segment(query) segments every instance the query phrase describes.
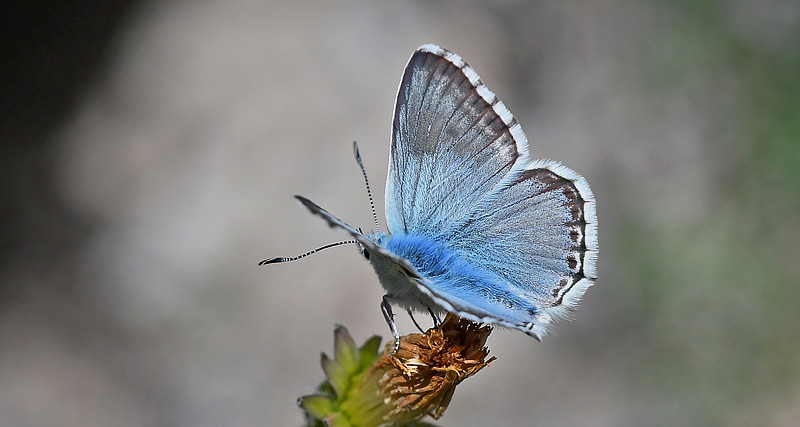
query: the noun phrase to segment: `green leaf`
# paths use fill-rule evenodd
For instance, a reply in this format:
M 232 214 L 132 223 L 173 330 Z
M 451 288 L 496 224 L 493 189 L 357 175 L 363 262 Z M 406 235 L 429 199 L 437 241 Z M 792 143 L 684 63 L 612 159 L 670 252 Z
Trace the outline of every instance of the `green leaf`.
M 337 362 L 350 374 L 358 372 L 360 365 L 360 359 L 356 345 L 348 330 L 343 325 L 337 325 L 335 330 L 334 349 L 334 356 Z
M 298 406 L 299 406 L 316 419 L 323 419 L 333 411 L 333 403 L 329 398 L 318 395 L 310 395 L 301 397 L 298 401 Z
M 361 370 L 366 369 L 370 367 L 374 362 L 377 358 L 381 342 L 381 337 L 376 335 L 370 338 L 364 343 L 360 349 L 360 360 Z
M 323 353 L 321 357 L 321 361 L 322 369 L 326 374 L 328 381 L 332 386 L 337 397 L 341 398 L 344 397 L 350 385 L 350 379 L 347 371 L 337 362 L 339 361 L 329 359 L 328 356 Z
M 340 413 L 331 413 L 326 419 L 328 426 L 333 427 L 353 427 L 353 426 L 344 414 Z

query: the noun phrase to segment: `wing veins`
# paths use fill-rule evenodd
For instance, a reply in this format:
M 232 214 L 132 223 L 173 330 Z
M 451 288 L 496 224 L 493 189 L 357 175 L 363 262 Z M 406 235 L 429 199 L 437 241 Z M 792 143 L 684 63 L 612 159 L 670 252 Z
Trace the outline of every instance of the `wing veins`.
M 424 88 L 420 105 L 417 115 L 415 125 L 415 129 L 414 142 L 419 143 L 421 122 L 422 108 L 430 92 L 431 84 L 436 73 L 443 63 L 447 64 L 448 62 L 439 57 L 432 69 L 428 74 Z M 417 169 L 415 177 L 415 181 L 413 186 L 414 192 L 414 197 L 410 200 L 411 206 L 411 212 L 415 212 L 417 195 L 419 188 L 419 180 L 424 162 L 418 160 L 417 165 Z
M 426 142 L 430 142 L 431 130 L 435 121 L 435 119 L 439 112 L 443 100 L 446 96 L 448 90 L 455 80 L 452 76 L 442 90 L 442 94 L 439 98 L 436 105 L 435 111 L 431 116 L 431 120 L 428 126 L 428 129 Z M 439 156 L 439 150 L 435 150 L 433 153 L 433 157 L 431 160 L 431 164 L 435 165 Z M 439 136 L 436 140 L 436 146 L 440 142 L 442 133 L 443 133 L 449 123 L 449 117 L 448 120 L 442 128 Z M 445 69 L 442 73 L 443 77 L 445 75 L 444 71 L 447 71 L 450 67 L 455 65 L 448 61 L 443 61 L 446 65 Z M 429 174 L 428 182 L 425 188 L 429 188 L 433 180 L 434 173 Z M 418 184 L 415 190 L 415 200 L 421 189 Z M 456 110 L 449 116 L 452 117 Z M 439 70 L 440 65 L 435 69 Z M 456 67 L 457 71 L 462 71 Z M 463 71 L 461 74 L 463 77 Z

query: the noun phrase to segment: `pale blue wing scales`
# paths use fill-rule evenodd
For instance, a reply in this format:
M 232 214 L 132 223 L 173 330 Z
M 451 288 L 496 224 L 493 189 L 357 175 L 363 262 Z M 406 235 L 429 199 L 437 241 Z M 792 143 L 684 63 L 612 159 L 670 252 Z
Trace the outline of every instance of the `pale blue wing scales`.
M 527 141 L 518 123 L 494 94 L 483 85 L 478 76 L 459 56 L 437 46 L 424 45 L 412 55 L 401 82 L 395 107 L 389 169 L 386 188 L 386 213 L 389 230 L 394 233 L 433 235 L 442 228 L 463 220 L 463 215 L 502 182 L 513 169 L 519 169 L 528 162 Z

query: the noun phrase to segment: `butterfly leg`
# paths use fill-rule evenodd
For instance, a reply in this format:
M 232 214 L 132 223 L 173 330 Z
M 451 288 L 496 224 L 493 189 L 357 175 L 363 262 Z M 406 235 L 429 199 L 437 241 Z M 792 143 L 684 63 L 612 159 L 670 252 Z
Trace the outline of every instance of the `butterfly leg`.
M 419 331 L 423 333 L 425 332 L 418 323 L 414 317 L 412 311 L 409 309 L 407 309 L 407 312 L 410 317 L 412 321 Z
M 396 324 L 394 321 L 394 315 L 389 301 L 391 297 L 388 295 L 384 295 L 382 300 L 381 307 L 382 312 L 387 323 L 391 331 L 395 341 L 394 349 L 391 355 L 392 357 L 399 349 L 400 339 Z
M 433 311 L 430 307 L 427 307 L 427 309 L 429 313 L 432 318 L 434 326 L 434 328 L 438 329 L 441 325 L 441 322 Z

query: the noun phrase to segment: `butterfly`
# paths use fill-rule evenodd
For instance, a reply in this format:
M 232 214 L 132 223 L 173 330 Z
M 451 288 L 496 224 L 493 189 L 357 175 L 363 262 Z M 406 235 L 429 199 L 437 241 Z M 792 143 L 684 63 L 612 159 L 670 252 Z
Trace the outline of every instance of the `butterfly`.
M 553 320 L 568 315 L 597 277 L 598 231 L 595 199 L 585 178 L 554 160 L 530 160 L 527 139 L 519 123 L 501 101 L 482 82 L 476 72 L 456 54 L 430 43 L 415 50 L 403 74 L 394 110 L 385 203 L 388 234 L 377 230 L 368 234 L 362 233 L 302 196 L 295 196 L 301 205 L 327 222 L 330 227 L 346 232 L 355 239 L 328 245 L 322 248 L 356 242 L 373 267 L 386 293 L 380 306 L 396 339 L 398 335 L 391 306 L 434 313 L 448 312 L 471 321 L 517 329 L 540 340 Z M 300 259 L 313 251 L 298 257 L 265 259 L 261 265 Z M 357 161 L 364 171 L 358 151 L 354 144 Z

